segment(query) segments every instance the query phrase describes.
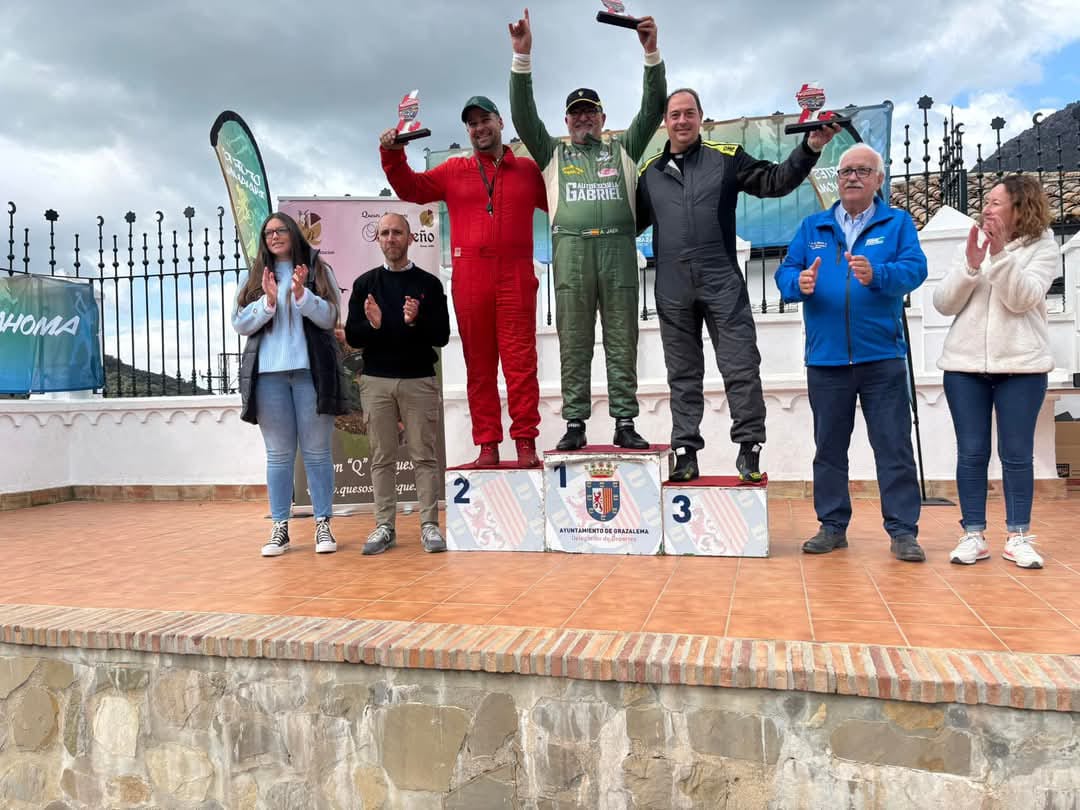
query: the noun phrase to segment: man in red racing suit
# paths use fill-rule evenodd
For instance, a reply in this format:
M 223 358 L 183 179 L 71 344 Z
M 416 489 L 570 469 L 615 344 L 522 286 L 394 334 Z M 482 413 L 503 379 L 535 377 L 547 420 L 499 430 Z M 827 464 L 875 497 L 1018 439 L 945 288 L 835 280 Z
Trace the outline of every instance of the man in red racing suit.
M 536 337 L 536 298 L 538 283 L 533 267 L 533 209 L 548 210 L 542 175 L 533 160 L 516 156 L 502 141 L 503 122 L 493 101 L 477 95 L 467 101 L 461 114 L 474 150 L 473 155 L 452 158 L 426 172 L 416 173 L 409 167 L 402 145 L 394 143 L 395 130 L 389 129 L 380 136 L 382 166 L 389 183 L 400 199 L 421 204 L 440 200 L 445 202 L 450 214 L 452 265 L 452 297 L 466 366 L 468 399 L 474 443 L 481 447 L 476 466 L 496 466 L 499 462 L 499 447 L 503 434 L 497 376 L 500 358 L 506 383 L 511 436 L 515 441 L 519 465 L 532 467 L 539 466 L 535 443 L 539 424 Z

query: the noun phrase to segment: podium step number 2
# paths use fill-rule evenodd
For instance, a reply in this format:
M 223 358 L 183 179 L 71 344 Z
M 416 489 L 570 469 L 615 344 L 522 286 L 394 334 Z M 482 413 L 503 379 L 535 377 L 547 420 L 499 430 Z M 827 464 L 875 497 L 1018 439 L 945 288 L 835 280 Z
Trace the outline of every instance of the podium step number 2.
M 504 468 L 481 469 L 469 468 L 451 468 L 446 471 L 446 537 L 448 549 L 463 551 L 544 551 L 544 517 L 542 491 L 542 471 L 538 469 Z

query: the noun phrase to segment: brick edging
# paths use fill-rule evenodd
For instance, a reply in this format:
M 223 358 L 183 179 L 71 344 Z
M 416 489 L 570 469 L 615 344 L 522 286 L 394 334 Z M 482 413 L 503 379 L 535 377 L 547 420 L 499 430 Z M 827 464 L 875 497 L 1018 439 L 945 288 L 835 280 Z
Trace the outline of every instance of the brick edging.
M 867 697 L 925 703 L 948 702 L 1067 712 L 1080 712 L 1080 656 L 967 651 L 791 641 L 764 641 L 662 633 L 624 632 L 303 617 L 18 605 L 0 605 L 0 643 L 22 645 L 139 651 L 149 653 L 347 663 L 402 668 L 458 670 L 675 685 L 773 689 Z

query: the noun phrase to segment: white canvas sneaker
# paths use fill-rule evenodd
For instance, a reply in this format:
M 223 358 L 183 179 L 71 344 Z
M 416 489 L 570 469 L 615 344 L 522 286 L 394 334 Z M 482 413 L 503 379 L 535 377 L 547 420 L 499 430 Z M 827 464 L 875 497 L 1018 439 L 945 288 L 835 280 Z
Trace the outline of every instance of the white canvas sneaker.
M 1002 557 L 1022 568 L 1031 569 L 1042 569 L 1044 560 L 1033 548 L 1034 535 L 1022 533 L 1013 534 L 1006 542 Z
M 991 555 L 986 541 L 981 531 L 969 531 L 962 538 L 950 554 L 950 562 L 957 564 L 971 565 L 980 560 L 989 559 Z

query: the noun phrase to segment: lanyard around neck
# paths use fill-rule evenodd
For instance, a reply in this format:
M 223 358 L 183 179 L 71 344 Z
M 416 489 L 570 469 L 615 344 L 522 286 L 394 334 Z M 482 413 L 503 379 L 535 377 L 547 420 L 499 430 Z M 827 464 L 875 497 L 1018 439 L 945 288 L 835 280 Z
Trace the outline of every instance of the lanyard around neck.
M 488 195 L 488 201 L 486 210 L 489 215 L 493 215 L 493 202 L 495 186 L 495 181 L 502 158 L 494 160 L 494 172 L 491 182 L 488 178 L 484 166 L 478 154 L 476 158 L 479 171 L 481 178 Z

